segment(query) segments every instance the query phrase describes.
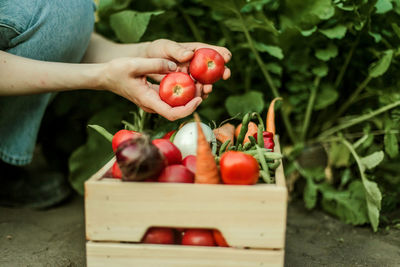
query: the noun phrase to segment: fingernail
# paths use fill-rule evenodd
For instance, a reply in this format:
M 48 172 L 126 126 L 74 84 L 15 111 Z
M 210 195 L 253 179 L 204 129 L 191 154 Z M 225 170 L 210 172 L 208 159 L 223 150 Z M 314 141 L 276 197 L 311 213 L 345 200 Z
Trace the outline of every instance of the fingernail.
M 168 65 L 169 70 L 173 71 L 176 70 L 177 66 L 174 62 L 170 61 L 169 60 Z

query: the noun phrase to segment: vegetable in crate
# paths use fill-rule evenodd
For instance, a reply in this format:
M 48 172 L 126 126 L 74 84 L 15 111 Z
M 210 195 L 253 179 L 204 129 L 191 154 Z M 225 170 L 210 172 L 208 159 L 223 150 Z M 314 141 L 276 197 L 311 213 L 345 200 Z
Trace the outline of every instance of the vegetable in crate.
M 196 156 L 192 155 L 190 155 L 186 156 L 182 161 L 182 164 L 186 167 L 193 173 L 195 173 L 196 169 Z
M 167 139 L 155 139 L 151 142 L 162 152 L 163 155 L 166 160 L 166 164 L 169 165 L 176 164 L 180 164 L 182 161 L 182 156 L 180 151 L 172 142 Z
M 164 157 L 160 150 L 153 144 L 148 136 L 144 134 L 125 141 L 119 145 L 115 154 L 119 166 L 123 175 L 123 180 L 132 181 L 141 181 L 150 178 L 158 177 L 159 175 L 166 165 L 166 162 Z
M 263 132 L 264 148 L 269 149 L 272 151 L 274 151 L 274 148 L 275 144 L 273 138 L 273 133 L 265 131 Z M 252 136 L 257 140 L 257 133 Z
M 170 228 L 158 227 L 153 227 L 149 229 L 148 229 L 144 236 L 142 240 L 142 243 L 155 244 L 175 244 L 176 242 L 176 235 L 174 229 Z
M 203 132 L 200 122 L 200 118 L 196 112 L 194 115 L 197 126 L 197 145 L 196 164 L 195 183 L 210 184 L 219 184 L 220 180 L 218 168 L 213 154 L 209 144 Z
M 179 129 L 174 138 L 173 142 L 178 148 L 181 151 L 183 159 L 184 158 L 189 155 L 196 155 L 197 145 L 197 127 L 195 122 L 188 122 Z M 201 123 L 201 127 L 205 135 L 208 142 L 215 143 L 216 139 L 214 134 L 212 130 L 207 124 Z
M 113 135 L 112 142 L 112 148 L 114 153 L 116 152 L 118 145 L 125 141 L 141 135 L 139 132 L 134 131 L 130 130 L 123 129 L 121 130 L 120 130 L 116 133 Z
M 239 151 L 226 151 L 222 156 L 220 162 L 220 169 L 222 181 L 226 184 L 243 185 L 252 185 L 258 182 L 260 173 L 259 172 L 259 165 L 256 159 L 252 156 Z
M 204 246 L 216 246 L 215 240 L 213 235 L 212 230 L 206 229 L 186 229 L 182 237 L 182 241 L 181 244 L 183 245 Z
M 177 164 L 173 164 L 175 165 L 170 165 L 165 168 L 164 169 L 161 174 L 158 178 L 158 182 L 181 183 L 193 183 L 194 181 L 194 173 L 193 173 L 187 168 L 183 165 Z

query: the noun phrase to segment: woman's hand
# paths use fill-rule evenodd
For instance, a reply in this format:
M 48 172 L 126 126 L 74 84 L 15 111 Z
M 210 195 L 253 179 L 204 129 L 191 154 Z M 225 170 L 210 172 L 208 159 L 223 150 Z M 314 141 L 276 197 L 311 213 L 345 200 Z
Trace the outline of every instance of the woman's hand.
M 162 58 L 172 60 L 178 63 L 178 67 L 177 70 L 183 72 L 188 73 L 188 69 L 190 61 L 194 55 L 194 51 L 200 48 L 210 48 L 214 49 L 220 53 L 223 57 L 226 64 L 231 58 L 231 52 L 227 48 L 200 43 L 179 43 L 169 40 L 164 39 L 160 39 L 152 42 L 147 45 L 145 52 L 145 56 L 151 58 Z M 204 100 L 212 91 L 212 84 L 202 84 L 198 82 L 196 84 L 197 96 L 201 96 Z M 225 70 L 222 78 L 225 80 L 230 77 L 231 73 L 229 68 L 225 67 Z M 165 75 L 149 75 L 154 81 L 160 82 Z
M 193 113 L 197 107 L 202 101 L 201 97 L 196 97 L 189 102 L 185 106 L 175 107 L 171 107 L 160 99 L 158 92 L 158 85 L 149 83 L 146 78 L 148 75 L 164 75 L 177 70 L 177 64 L 167 59 L 153 58 L 118 58 L 106 63 L 100 83 L 100 88 L 111 91 L 133 102 L 147 112 L 153 113 L 157 113 L 169 120 L 174 120 L 185 117 Z

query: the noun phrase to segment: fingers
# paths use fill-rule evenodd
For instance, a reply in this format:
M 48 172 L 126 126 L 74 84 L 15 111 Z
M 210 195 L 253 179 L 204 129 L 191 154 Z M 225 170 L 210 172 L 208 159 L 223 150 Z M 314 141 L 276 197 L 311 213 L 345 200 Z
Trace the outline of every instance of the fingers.
M 190 50 L 194 51 L 200 48 L 210 48 L 214 49 L 220 53 L 223 57 L 226 63 L 229 62 L 232 56 L 232 54 L 227 48 L 223 47 L 206 44 L 197 42 L 193 42 L 189 43 L 181 43 L 181 45 Z
M 161 82 L 162 80 L 165 76 L 166 75 L 158 74 L 150 74 L 146 76 L 157 82 Z
M 149 48 L 148 55 L 151 57 L 155 57 L 166 58 L 179 62 L 185 62 L 190 60 L 193 56 L 193 50 L 187 48 L 176 42 L 169 40 L 165 39 L 162 39 L 152 42 Z
M 134 74 L 140 76 L 138 75 L 159 74 L 165 74 L 176 70 L 177 68 L 177 64 L 169 60 L 156 58 L 134 58 L 132 60 L 134 72 Z
M 185 106 L 173 107 L 170 106 L 164 102 L 159 98 L 154 96 L 147 99 L 146 104 L 147 107 L 152 109 L 157 113 L 169 120 L 172 121 L 191 115 L 202 101 L 201 97 L 196 97 L 186 104 Z
M 231 76 L 231 72 L 229 68 L 225 67 L 225 69 L 222 77 L 223 79 L 224 80 L 230 79 L 228 78 Z

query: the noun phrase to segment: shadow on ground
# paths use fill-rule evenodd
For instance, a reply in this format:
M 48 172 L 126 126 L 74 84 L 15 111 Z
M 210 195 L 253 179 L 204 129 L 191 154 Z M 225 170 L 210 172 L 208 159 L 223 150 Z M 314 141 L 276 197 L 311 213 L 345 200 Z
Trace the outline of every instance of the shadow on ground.
M 306 211 L 301 202 L 289 203 L 286 245 L 285 266 L 295 267 L 300 266 L 400 266 L 400 230 L 393 229 L 381 230 L 377 233 L 373 233 L 369 227 L 354 227 L 345 224 L 319 211 Z M 44 211 L 21 209 L 0 208 L 0 266 L 85 266 L 85 245 L 84 222 L 83 199 L 78 196 L 74 196 L 67 202 L 57 207 Z

